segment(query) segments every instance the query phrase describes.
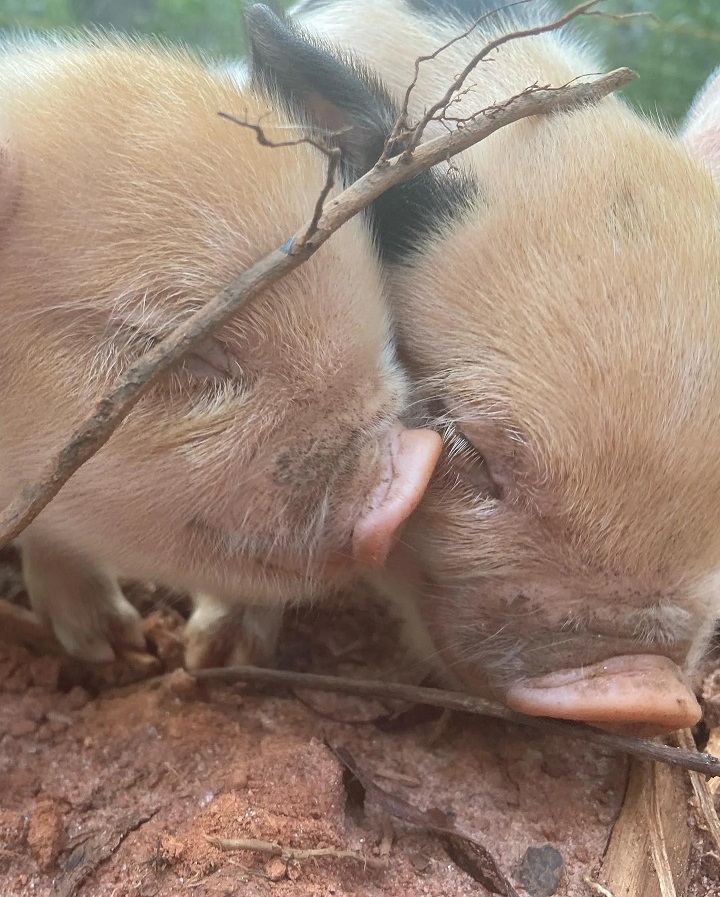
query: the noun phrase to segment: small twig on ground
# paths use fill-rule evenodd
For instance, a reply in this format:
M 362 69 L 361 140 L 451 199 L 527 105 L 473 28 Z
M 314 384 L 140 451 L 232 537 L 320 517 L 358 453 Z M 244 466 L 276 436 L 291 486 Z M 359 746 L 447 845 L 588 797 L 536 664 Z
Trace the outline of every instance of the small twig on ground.
M 200 670 L 189 673 L 198 680 L 238 681 L 284 686 L 290 689 L 313 689 L 370 698 L 402 700 L 417 704 L 427 704 L 458 711 L 497 718 L 552 734 L 582 739 L 608 749 L 696 771 L 707 777 L 720 776 L 720 758 L 669 746 L 645 739 L 608 733 L 577 722 L 527 716 L 478 697 L 458 692 L 394 683 L 354 679 L 243 666 L 239 667 Z
M 148 390 L 157 377 L 178 362 L 187 351 L 231 318 L 253 297 L 301 265 L 342 225 L 388 189 L 473 145 L 503 127 L 525 117 L 562 111 L 594 103 L 630 82 L 636 76 L 630 69 L 618 69 L 592 82 L 521 94 L 511 102 L 457 131 L 426 142 L 409 157 L 405 154 L 374 168 L 326 205 L 312 234 L 311 227 L 316 215 L 283 245 L 236 277 L 214 298 L 128 367 L 106 394 L 99 399 L 92 412 L 77 428 L 63 447 L 45 465 L 36 481 L 25 486 L 0 517 L 0 549 L 18 536 L 56 495 L 75 471 L 106 443 L 122 421 Z
M 385 768 L 377 768 L 375 771 L 375 776 L 395 783 L 403 787 L 411 789 L 417 788 L 421 786 L 421 780 L 415 776 L 409 775 Z
M 438 808 L 420 809 L 401 797 L 392 793 L 381 787 L 366 772 L 360 768 L 352 754 L 343 746 L 334 746 L 326 742 L 327 746 L 359 785 L 378 803 L 384 813 L 431 833 L 440 839 L 446 851 L 455 864 L 491 893 L 507 897 L 518 897 L 517 892 L 489 850 L 481 842 L 457 829 L 451 817 Z
M 275 842 L 253 839 L 225 839 L 205 834 L 205 840 L 212 845 L 226 851 L 246 850 L 268 854 L 279 857 L 286 863 L 318 858 L 347 859 L 357 862 L 364 866 L 375 869 L 384 870 L 388 867 L 387 857 L 380 857 L 366 856 L 359 852 L 348 850 L 338 850 L 330 848 L 304 849 L 286 848 Z
M 612 892 L 597 882 L 590 878 L 587 874 L 583 876 L 583 881 L 591 891 L 600 897 L 614 897 Z

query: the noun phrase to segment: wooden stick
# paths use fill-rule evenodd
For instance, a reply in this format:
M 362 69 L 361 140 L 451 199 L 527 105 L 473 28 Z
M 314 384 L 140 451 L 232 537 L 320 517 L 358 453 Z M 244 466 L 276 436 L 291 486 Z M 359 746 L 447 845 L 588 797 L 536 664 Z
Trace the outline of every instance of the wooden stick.
M 685 775 L 681 770 L 636 761 L 631 764 L 629 781 L 620 814 L 614 826 L 603 860 L 599 877 L 601 885 L 617 897 L 676 897 L 685 893 L 688 877 L 688 867 L 692 840 L 687 803 L 688 788 Z
M 582 739 L 597 745 L 638 757 L 693 770 L 708 777 L 720 776 L 720 758 L 701 753 L 668 746 L 654 741 L 604 732 L 583 724 L 570 721 L 527 716 L 481 698 L 458 692 L 393 683 L 309 674 L 246 666 L 190 671 L 190 675 L 199 680 L 257 683 L 287 687 L 291 689 L 307 689 L 372 698 L 396 699 L 496 718 L 551 734 Z
M 656 742 L 608 733 L 575 722 L 526 716 L 481 698 L 457 692 L 370 680 L 359 680 L 246 666 L 192 671 L 188 674 L 199 680 L 245 682 L 284 686 L 293 689 L 306 689 L 371 698 L 396 699 L 497 718 L 550 733 L 581 739 L 635 756 L 675 765 L 698 772 L 708 778 L 720 776 L 720 758 L 700 752 L 670 747 Z M 45 628 L 35 614 L 0 599 L 0 640 L 23 644 L 38 650 L 56 652 L 60 649 L 51 632 Z

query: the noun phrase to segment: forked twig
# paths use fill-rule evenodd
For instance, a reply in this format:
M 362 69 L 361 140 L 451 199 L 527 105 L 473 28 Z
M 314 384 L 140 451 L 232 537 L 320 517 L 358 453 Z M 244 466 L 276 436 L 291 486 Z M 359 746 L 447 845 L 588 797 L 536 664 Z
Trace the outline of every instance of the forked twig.
M 275 842 L 253 839 L 227 839 L 205 834 L 204 838 L 210 844 L 226 851 L 246 850 L 268 854 L 279 857 L 286 863 L 317 858 L 348 859 L 370 868 L 384 870 L 388 867 L 387 857 L 380 857 L 368 856 L 352 850 L 341 850 L 330 848 L 301 849 L 284 847 Z
M 558 30 L 579 16 L 600 14 L 592 8 L 603 0 L 588 0 L 555 20 L 546 24 L 506 33 L 490 41 L 476 54 L 471 58 L 463 69 L 455 78 L 443 96 L 426 110 L 424 115 L 412 130 L 403 155 L 410 156 L 419 145 L 427 125 L 436 118 L 437 114 L 445 111 L 461 90 L 466 80 L 479 64 L 495 50 L 506 43 Z M 523 3 L 528 0 L 518 0 L 514 2 L 483 14 L 461 34 L 457 35 L 433 53 L 416 61 L 414 78 L 406 93 L 401 113 L 396 124 L 397 133 L 393 132 L 393 140 L 400 136 L 399 128 L 407 127 L 409 101 L 411 93 L 418 81 L 420 62 L 433 60 L 442 52 L 472 33 L 482 21 L 496 13 Z

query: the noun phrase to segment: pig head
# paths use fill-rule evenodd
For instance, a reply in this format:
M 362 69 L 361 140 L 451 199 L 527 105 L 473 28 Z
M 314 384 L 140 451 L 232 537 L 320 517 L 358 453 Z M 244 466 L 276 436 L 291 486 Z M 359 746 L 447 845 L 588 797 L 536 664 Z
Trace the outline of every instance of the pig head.
M 116 577 L 148 579 L 200 594 L 206 610 L 195 618 L 194 662 L 200 662 L 231 609 L 250 603 L 281 605 L 325 592 L 386 557 L 398 528 L 419 500 L 440 448 L 438 434 L 408 430 L 401 422 L 407 403 L 407 384 L 394 356 L 383 278 L 367 224 L 356 218 L 297 271 L 261 294 L 152 389 L 102 450 L 82 467 L 21 538 L 29 596 L 69 651 L 89 660 L 109 660 L 121 649 L 144 645 L 138 615 L 122 596 Z M 0 501 L 7 503 L 28 483 L 120 372 L 255 261 L 282 245 L 311 215 L 326 180 L 327 159 L 300 139 L 313 125 L 311 102 L 297 114 L 267 80 L 242 90 L 187 52 L 108 37 L 9 42 L 0 55 L 0 132 L 2 136 L 0 276 L 3 298 L 0 458 Z M 316 72 L 331 65 L 333 91 L 353 73 L 309 48 Z M 261 146 L 253 131 L 219 117 L 221 111 L 257 124 L 281 147 Z
M 464 153 L 448 174 L 376 204 L 377 226 L 388 263 L 401 350 L 432 423 L 444 434 L 444 452 L 433 481 L 395 552 L 383 584 L 402 610 L 419 652 L 459 685 L 489 694 L 526 713 L 581 720 L 612 728 L 662 731 L 695 723 L 701 714 L 687 680 L 707 646 L 720 603 L 720 195 L 710 176 L 671 138 L 611 97 L 590 109 L 518 122 Z M 492 4 L 444 2 L 437 17 L 429 3 L 373 0 L 363 3 L 309 1 L 298 10 L 307 27 L 363 57 L 400 101 L 418 58 L 446 44 Z M 450 113 L 459 119 L 536 84 L 560 85 L 600 67 L 573 35 L 564 33 L 510 42 L 477 68 Z M 454 77 L 492 36 L 552 19 L 545 4 L 527 4 L 520 12 L 487 16 L 473 32 L 420 66 L 420 76 L 409 100 L 414 117 L 442 95 Z

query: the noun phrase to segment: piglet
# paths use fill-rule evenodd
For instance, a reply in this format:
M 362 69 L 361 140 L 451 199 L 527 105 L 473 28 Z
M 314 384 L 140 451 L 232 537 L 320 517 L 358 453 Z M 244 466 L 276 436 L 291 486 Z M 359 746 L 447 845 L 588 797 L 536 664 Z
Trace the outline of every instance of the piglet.
M 694 724 L 701 714 L 688 680 L 707 647 L 720 604 L 720 196 L 711 176 L 667 134 L 611 96 L 597 105 L 567 114 L 521 120 L 463 154 L 443 178 L 407 185 L 376 204 L 376 226 L 388 268 L 400 347 L 431 421 L 443 432 L 445 449 L 428 491 L 393 555 L 382 585 L 401 609 L 418 650 L 455 684 L 494 696 L 520 711 L 634 731 L 664 731 Z M 493 12 L 496 2 L 446 0 L 306 0 L 295 11 L 307 31 L 356 54 L 378 73 L 397 106 L 413 78 L 415 59 L 449 46 L 422 65 L 410 98 L 410 114 L 417 119 L 489 40 L 511 31 L 549 23 L 558 13 L 540 2 Z M 559 86 L 603 67 L 573 32 L 568 30 L 507 42 L 477 67 L 447 114 L 457 121 L 536 84 Z M 696 107 L 685 135 L 689 145 L 717 167 L 717 120 L 706 130 L 719 83 L 714 81 Z M 451 42 L 485 13 L 478 26 L 462 39 Z M 429 135 L 447 127 L 434 122 Z
M 191 666 L 217 661 L 218 644 L 246 661 L 271 648 L 281 605 L 326 593 L 351 577 L 383 562 L 401 526 L 422 495 L 441 446 L 436 433 L 403 425 L 408 398 L 407 383 L 395 357 L 380 265 L 367 223 L 356 217 L 301 267 L 267 290 L 153 387 L 105 447 L 82 468 L 20 538 L 29 597 L 69 652 L 87 660 L 106 662 L 125 649 L 144 647 L 139 616 L 121 593 L 117 577 L 148 579 L 195 593 L 197 608 L 189 626 L 188 661 Z M 309 45 L 297 44 L 293 51 L 332 69 L 333 77 L 299 108 L 273 82 L 271 64 L 245 88 L 186 50 L 109 36 L 7 40 L 0 53 L 1 214 L 0 271 L 5 315 L 0 347 L 4 375 L 0 387 L 0 500 L 5 503 L 37 476 L 43 463 L 123 369 L 255 261 L 282 244 L 310 217 L 326 177 L 326 158 L 307 143 L 273 148 L 260 145 L 254 133 L 218 116 L 222 111 L 261 125 L 271 142 L 293 143 L 315 127 L 327 131 L 325 86 L 337 97 L 354 88 L 355 74 Z

